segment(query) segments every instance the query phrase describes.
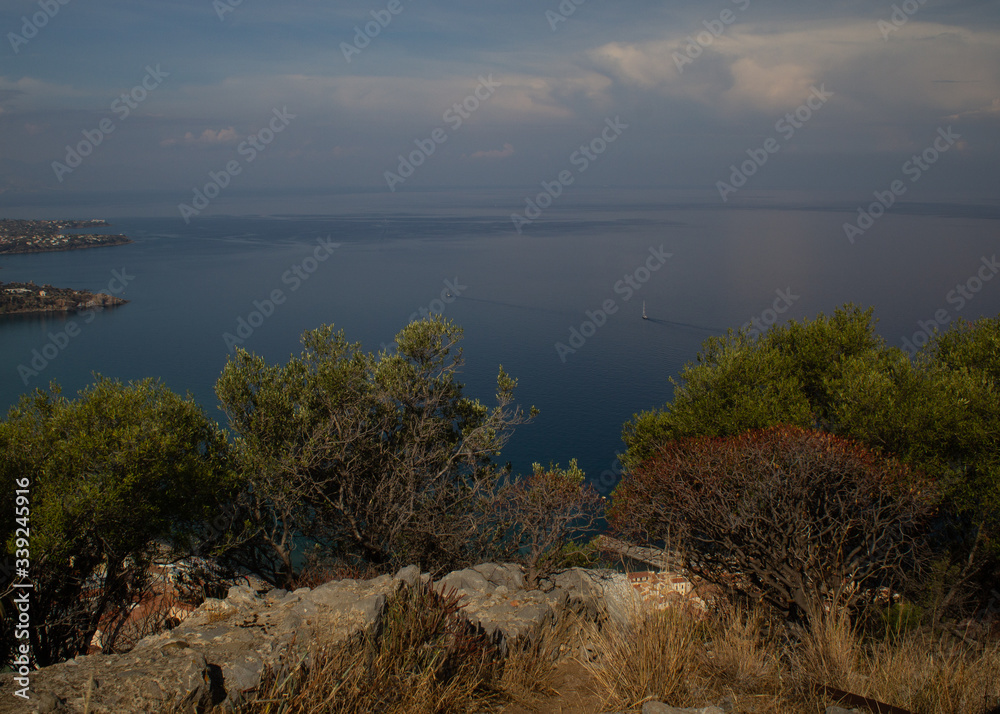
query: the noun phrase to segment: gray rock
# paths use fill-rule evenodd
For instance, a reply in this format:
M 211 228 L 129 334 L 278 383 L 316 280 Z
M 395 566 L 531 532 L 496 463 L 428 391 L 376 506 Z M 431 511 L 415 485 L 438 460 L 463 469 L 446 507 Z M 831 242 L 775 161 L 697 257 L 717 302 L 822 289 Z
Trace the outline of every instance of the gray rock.
M 642 714 L 724 714 L 723 710 L 717 707 L 712 705 L 702 708 L 680 708 L 674 707 L 655 701 L 645 702 L 642 708 Z
M 389 597 L 404 585 L 431 581 L 414 565 L 395 573 L 365 581 L 343 580 L 291 592 L 275 589 L 260 597 L 263 588 L 253 584 L 233 586 L 224 600 L 209 599 L 177 627 L 142 640 L 129 654 L 83 656 L 32 674 L 35 706 L 47 712 L 81 712 L 85 698 L 90 695 L 91 712 L 150 712 L 179 707 L 179 711 L 204 712 L 214 705 L 240 702 L 244 693 L 257 687 L 268 668 L 279 667 L 287 652 L 319 641 L 335 643 L 383 625 Z M 524 570 L 514 564 L 488 563 L 448 574 L 433 584 L 438 591 L 459 591 L 464 615 L 505 651 L 516 643 L 533 641 L 547 623 L 581 619 L 592 622 L 628 621 L 639 601 L 624 575 L 607 571 L 566 570 L 548 579 L 543 589 L 525 591 Z M 681 710 L 650 702 L 643 712 L 720 713 L 716 708 Z M 0 714 L 5 714 L 14 704 L 9 696 L 0 702 Z M 574 636 L 565 649 L 589 647 Z M 11 675 L 0 675 L 0 687 L 9 690 Z
M 47 714 L 66 711 L 65 707 L 66 701 L 50 692 L 45 692 L 37 697 L 37 711 L 41 714 Z
M 686 711 L 669 706 L 660 702 L 653 701 L 644 702 L 641 712 L 644 714 L 686 714 Z
M 519 590 L 523 589 L 525 584 L 524 575 L 522 568 L 515 564 L 508 564 L 486 563 L 475 566 L 471 569 L 484 576 L 491 585 L 498 586 L 503 586 L 509 590 Z
M 450 573 L 437 582 L 434 588 L 443 593 L 453 590 L 470 593 L 490 593 L 495 587 L 482 574 L 471 568 Z
M 849 710 L 835 705 L 826 707 L 825 714 L 862 714 L 856 709 L 851 709 Z
M 171 707 L 184 712 L 204 712 L 224 698 L 224 693 L 214 688 L 209 665 L 204 655 L 190 648 L 173 643 L 157 648 L 146 648 L 138 653 L 119 655 L 99 655 L 77 658 L 74 664 L 62 663 L 32 673 L 32 689 L 39 711 L 53 712 L 68 711 L 83 711 L 85 701 L 89 696 L 89 711 L 95 714 L 117 714 L 121 712 L 161 712 Z
M 237 585 L 229 588 L 225 601 L 241 609 L 252 609 L 260 605 L 261 599 L 255 590 L 246 585 Z
M 394 577 L 394 579 L 410 586 L 414 586 L 421 580 L 421 573 L 420 568 L 416 565 L 411 565 L 399 570 Z

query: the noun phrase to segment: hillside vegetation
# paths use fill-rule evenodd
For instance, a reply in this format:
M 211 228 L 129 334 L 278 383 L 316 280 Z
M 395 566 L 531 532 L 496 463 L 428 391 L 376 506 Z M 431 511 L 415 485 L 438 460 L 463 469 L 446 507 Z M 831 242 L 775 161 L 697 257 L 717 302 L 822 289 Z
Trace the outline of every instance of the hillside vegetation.
M 580 664 L 589 693 L 607 707 L 633 708 L 652 696 L 676 705 L 704 705 L 729 694 L 738 711 L 814 711 L 822 684 L 844 688 L 916 711 L 984 711 L 1000 702 L 995 622 L 1000 603 L 1000 317 L 953 325 L 911 358 L 876 335 L 873 312 L 848 305 L 831 315 L 779 326 L 758 337 L 737 329 L 710 339 L 677 379 L 671 404 L 638 414 L 623 427 L 625 473 L 609 504 L 598 497 L 577 465 L 536 464 L 531 474 L 514 474 L 499 464 L 512 430 L 531 421 L 536 411 L 516 404 L 516 380 L 499 368 L 496 395 L 488 406 L 463 393 L 461 329 L 436 317 L 403 328 L 392 352 L 368 353 L 328 325 L 302 335 L 302 352 L 280 365 L 239 349 L 225 366 L 216 388 L 227 422 L 217 425 L 199 405 L 152 380 L 126 384 L 103 378 L 71 400 L 56 385 L 25 395 L 0 423 L 0 493 L 4 504 L 21 503 L 16 492 L 30 483 L 30 540 L 16 534 L 25 516 L 9 506 L 0 515 L 4 557 L 0 593 L 0 662 L 14 659 L 14 564 L 30 555 L 32 663 L 40 667 L 86 653 L 99 628 L 105 653 L 127 649 L 132 640 L 115 640 L 131 610 L 152 588 L 151 562 L 199 556 L 288 590 L 346 575 L 375 576 L 413 563 L 435 576 L 485 561 L 522 563 L 529 588 L 566 565 L 610 565 L 591 541 L 598 523 L 635 544 L 667 549 L 696 581 L 713 585 L 720 596 L 704 620 L 663 612 L 590 635 L 603 641 L 601 656 Z M 548 681 L 561 661 L 558 647 L 500 656 L 460 628 L 460 605 L 414 594 L 392 606 L 401 628 L 321 655 L 291 677 L 276 675 L 246 711 L 306 711 L 335 700 L 344 712 L 414 705 L 406 711 L 461 711 L 518 706 L 544 708 L 553 696 Z M 390 691 L 410 692 L 393 703 L 384 698 Z

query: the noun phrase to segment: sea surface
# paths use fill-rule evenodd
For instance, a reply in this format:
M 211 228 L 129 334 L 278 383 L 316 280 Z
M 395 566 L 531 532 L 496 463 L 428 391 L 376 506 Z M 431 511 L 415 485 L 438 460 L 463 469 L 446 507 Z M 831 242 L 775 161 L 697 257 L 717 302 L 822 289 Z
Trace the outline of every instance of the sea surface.
M 916 340 L 935 322 L 1000 314 L 1000 279 L 989 266 L 1000 249 L 1000 211 L 990 207 L 897 205 L 851 244 L 842 225 L 856 218 L 856 206 L 789 201 L 724 207 L 712 202 L 604 191 L 563 196 L 518 234 L 509 215 L 526 205 L 519 194 L 424 194 L 387 206 L 363 197 L 340 196 L 308 205 L 311 213 L 203 217 L 186 224 L 178 217 L 128 217 L 128 206 L 114 206 L 119 214 L 96 214 L 85 205 L 73 206 L 71 218 L 109 218 L 108 232 L 128 234 L 135 244 L 119 247 L 0 258 L 0 282 L 26 281 L 117 294 L 131 301 L 127 306 L 90 314 L 12 317 L 0 320 L 0 407 L 7 409 L 24 393 L 56 380 L 69 395 L 87 385 L 96 373 L 127 380 L 155 376 L 180 393 L 190 391 L 212 417 L 225 423 L 212 389 L 238 336 L 246 348 L 278 363 L 299 350 L 300 333 L 330 322 L 371 351 L 387 346 L 415 312 L 438 311 L 464 328 L 465 392 L 490 405 L 499 364 L 519 381 L 517 401 L 541 410 L 534 422 L 519 428 L 502 457 L 523 474 L 535 462 L 578 462 L 605 493 L 611 488 L 622 425 L 637 411 L 660 407 L 672 397 L 672 382 L 707 337 L 748 322 L 810 318 L 849 302 L 875 307 L 879 331 L 893 346 Z M 36 218 L 25 211 L 9 217 Z

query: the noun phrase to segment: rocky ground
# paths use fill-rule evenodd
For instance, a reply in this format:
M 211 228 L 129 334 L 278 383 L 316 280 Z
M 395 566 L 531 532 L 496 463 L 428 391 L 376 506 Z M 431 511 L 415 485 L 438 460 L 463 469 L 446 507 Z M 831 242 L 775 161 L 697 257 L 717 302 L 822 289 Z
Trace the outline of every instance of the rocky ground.
M 31 673 L 31 699 L 27 704 L 12 695 L 16 687 L 13 674 L 0 675 L 0 714 L 29 711 L 109 713 L 134 712 L 206 712 L 219 705 L 225 708 L 259 686 L 267 669 L 280 669 L 291 654 L 316 641 L 337 643 L 384 624 L 388 600 L 401 586 L 431 583 L 431 578 L 412 565 L 394 574 L 367 580 L 341 580 L 290 592 L 278 589 L 262 592 L 247 585 L 232 586 L 225 599 L 208 599 L 175 628 L 143 639 L 128 654 L 83 656 Z M 647 604 L 625 574 L 610 571 L 569 569 L 543 581 L 540 590 L 526 590 L 523 569 L 518 565 L 488 563 L 446 575 L 432 584 L 439 593 L 461 596 L 463 614 L 503 652 L 540 637 L 549 624 L 568 623 L 557 649 L 561 654 L 545 691 L 529 704 L 508 706 L 504 714 L 539 712 L 597 714 L 602 702 L 583 663 L 593 655 L 588 624 L 624 623 Z M 642 708 L 643 714 L 724 714 L 728 709 L 726 701 L 700 708 L 680 709 L 649 701 Z

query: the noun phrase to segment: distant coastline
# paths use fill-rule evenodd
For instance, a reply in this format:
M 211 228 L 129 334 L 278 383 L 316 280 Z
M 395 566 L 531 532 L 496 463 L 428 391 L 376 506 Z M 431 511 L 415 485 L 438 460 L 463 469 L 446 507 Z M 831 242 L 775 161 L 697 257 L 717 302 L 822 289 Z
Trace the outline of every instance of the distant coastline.
M 0 255 L 7 255 L 55 252 L 122 245 L 134 242 L 125 235 L 85 234 L 64 233 L 64 231 L 110 226 L 107 222 L 101 219 L 85 220 L 32 220 L 0 219 Z
M 21 315 L 56 312 L 71 312 L 120 306 L 126 304 L 127 300 L 103 293 L 92 293 L 88 291 L 78 291 L 66 288 L 56 288 L 50 285 L 37 286 L 33 282 L 23 283 L 0 283 L 0 316 L 13 315 Z

